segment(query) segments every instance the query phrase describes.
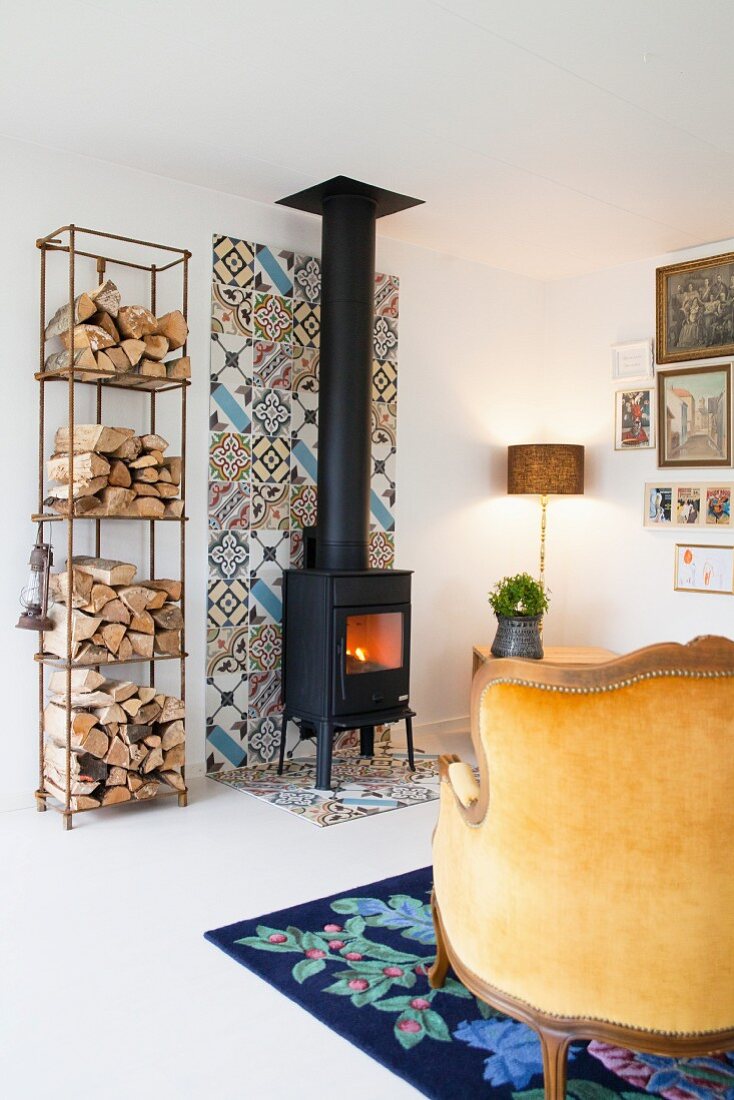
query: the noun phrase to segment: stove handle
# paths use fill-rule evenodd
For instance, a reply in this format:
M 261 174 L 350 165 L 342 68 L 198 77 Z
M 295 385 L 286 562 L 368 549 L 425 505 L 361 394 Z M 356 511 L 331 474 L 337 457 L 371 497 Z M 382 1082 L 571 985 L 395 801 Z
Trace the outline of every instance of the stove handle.
M 345 671 L 345 640 L 343 636 L 339 640 L 338 650 L 340 666 L 340 677 L 342 701 L 346 702 L 347 694 L 346 694 Z

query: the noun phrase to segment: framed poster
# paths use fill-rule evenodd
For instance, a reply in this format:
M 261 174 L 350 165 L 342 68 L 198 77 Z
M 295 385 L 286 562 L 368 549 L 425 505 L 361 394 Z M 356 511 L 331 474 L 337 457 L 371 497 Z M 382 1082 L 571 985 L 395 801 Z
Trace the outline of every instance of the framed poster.
M 695 260 L 659 268 L 656 273 L 657 362 L 662 364 L 734 354 L 734 252 L 700 260 Z
M 672 467 L 707 467 L 732 466 L 731 433 L 732 402 L 731 397 L 731 363 L 712 366 L 679 368 L 658 373 L 658 464 L 661 468 Z
M 652 449 L 655 445 L 654 389 L 650 388 L 621 390 L 615 394 L 615 450 L 624 451 Z
M 652 349 L 652 340 L 646 340 L 612 345 L 612 379 L 619 382 L 639 380 L 641 381 L 654 379 L 654 363 Z
M 675 572 L 674 587 L 676 591 L 686 591 L 725 594 L 734 594 L 734 546 L 710 546 L 687 544 L 677 544 L 675 548 Z
M 647 482 L 644 487 L 643 522 L 645 527 L 657 529 L 675 527 L 705 527 L 711 532 L 714 528 L 727 530 L 733 526 L 731 508 L 734 483 L 703 483 L 693 478 L 685 482 Z

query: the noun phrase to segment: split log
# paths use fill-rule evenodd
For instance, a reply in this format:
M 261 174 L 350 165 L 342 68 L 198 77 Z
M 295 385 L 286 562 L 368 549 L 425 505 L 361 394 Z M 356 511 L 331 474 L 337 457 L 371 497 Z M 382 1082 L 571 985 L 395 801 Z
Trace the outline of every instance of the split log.
M 159 578 L 151 580 L 146 580 L 145 583 L 146 588 L 156 590 L 163 591 L 171 601 L 178 601 L 181 599 L 182 589 L 181 581 L 167 578 Z
M 75 480 L 80 479 L 90 479 L 108 476 L 111 471 L 110 463 L 101 455 L 93 451 L 74 453 L 73 472 Z M 51 479 L 62 482 L 69 482 L 70 458 L 68 453 L 51 456 L 47 463 L 47 476 Z
M 110 516 L 125 514 L 126 509 L 135 501 L 135 494 L 133 490 L 116 486 L 109 486 L 98 493 L 98 508 L 94 510 L 96 514 Z
M 99 613 L 99 617 L 104 623 L 122 624 L 127 627 L 131 617 L 129 611 L 118 597 L 106 603 Z
M 149 358 L 142 358 L 135 369 L 135 373 L 144 377 L 157 378 L 166 378 L 166 369 L 164 364 Z
M 60 790 L 65 792 L 66 786 L 66 776 L 65 771 L 61 772 L 50 763 L 44 765 L 44 779 L 49 781 L 53 784 Z M 79 779 L 70 778 L 70 792 L 74 795 L 91 795 L 99 785 L 98 781 L 87 781 Z
M 130 747 L 144 740 L 148 735 L 150 731 L 149 725 L 128 722 L 120 725 L 120 736 Z
M 165 506 L 165 516 L 168 518 L 180 519 L 183 513 L 184 502 L 181 500 L 170 500 Z
M 127 783 L 128 787 L 133 794 L 143 786 L 145 785 L 145 781 L 143 779 L 137 772 L 132 771 L 127 773 Z
M 106 376 L 113 375 L 115 372 L 114 364 L 106 352 L 100 350 L 95 353 L 95 357 L 98 368 L 100 372 L 100 376 Z
M 85 782 L 97 783 L 104 780 L 107 775 L 107 767 L 105 763 L 96 757 L 88 753 L 72 751 L 70 755 L 70 773 L 73 778 Z M 64 745 L 52 740 L 47 740 L 44 745 L 44 763 L 49 762 L 64 777 L 66 772 L 66 750 Z
M 163 452 L 168 448 L 169 444 L 167 440 L 158 434 L 149 433 L 141 436 L 142 445 L 144 450 L 149 451 L 157 450 Z
M 79 811 L 99 808 L 100 804 L 99 799 L 88 795 L 79 795 L 70 797 L 69 808 L 72 810 Z M 66 804 L 66 795 L 65 790 L 60 787 L 47 776 L 44 776 L 44 788 L 48 794 L 50 794 L 64 805 Z
M 108 787 L 127 785 L 128 776 L 129 774 L 127 770 L 119 766 L 110 767 L 106 783 Z
M 114 702 L 111 695 L 104 691 L 98 691 L 76 692 L 72 690 L 71 697 L 71 702 L 72 708 L 80 707 L 81 708 L 104 707 L 109 705 Z M 64 686 L 63 690 L 52 692 L 48 701 L 65 708 L 67 699 L 67 694 Z
M 99 501 L 97 497 L 92 496 L 88 497 L 81 497 L 73 501 L 73 513 L 76 517 L 94 515 L 99 508 Z M 44 504 L 52 508 L 55 513 L 61 515 L 68 515 L 70 508 L 69 501 L 59 500 L 52 497 L 49 497 L 44 500 Z
M 96 665 L 106 663 L 111 659 L 108 650 L 103 645 L 90 642 L 86 642 L 80 648 L 76 656 L 75 660 L 77 664 Z
M 77 478 L 75 473 L 73 483 L 54 486 L 49 490 L 48 500 L 68 500 L 70 496 L 74 499 L 95 495 L 107 486 L 107 477 L 103 476 L 90 479 L 82 478 Z
M 149 749 L 160 748 L 162 739 L 160 734 L 151 734 L 149 733 L 144 739 L 146 745 Z
M 89 292 L 89 297 L 93 302 L 98 311 L 102 311 L 113 317 L 118 315 L 121 302 L 121 295 L 119 290 L 112 280 L 106 280 L 93 290 Z
M 97 424 L 74 424 L 73 449 L 75 453 L 94 451 L 102 453 L 112 452 L 121 446 L 124 441 L 132 437 L 134 433 L 132 429 L 109 427 Z M 57 430 L 55 438 L 55 452 L 68 453 L 70 440 L 68 426 L 62 426 Z
M 127 786 L 114 786 L 105 788 L 101 800 L 101 805 L 106 806 L 126 802 L 131 800 L 132 796 Z
M 80 324 L 75 326 L 73 333 L 74 349 L 87 348 L 92 351 L 99 351 L 113 345 L 115 341 L 105 330 L 97 325 L 87 324 Z M 71 350 L 71 339 L 68 329 L 60 334 L 61 339 L 66 349 Z
M 121 641 L 126 632 L 126 626 L 119 622 L 109 622 L 102 628 L 101 632 L 105 645 L 113 655 L 117 655 Z
M 149 725 L 158 720 L 161 713 L 161 705 L 154 700 L 152 700 L 140 708 L 137 714 L 137 722 L 143 724 Z
M 185 344 L 188 334 L 188 326 L 182 312 L 177 310 L 165 314 L 157 319 L 155 332 L 166 337 L 171 350 L 177 350 Z
M 122 335 L 126 338 L 140 339 L 146 335 L 157 334 L 157 322 L 155 316 L 144 307 L 136 305 L 121 306 L 118 312 L 118 327 Z
M 147 464 L 145 468 L 131 467 L 133 480 L 136 482 L 154 483 L 159 480 L 159 476 L 158 469 L 155 462 Z
M 104 759 L 108 764 L 122 767 L 129 768 L 130 758 L 129 750 L 121 738 L 116 737 L 111 740 L 109 749 Z
M 128 681 L 105 680 L 105 689 L 116 703 L 120 704 L 138 693 L 138 685 Z
M 44 731 L 48 736 L 62 744 L 66 743 L 67 714 L 66 707 L 51 703 L 47 703 L 43 713 L 43 723 Z M 70 717 L 70 728 L 74 743 L 80 746 L 96 723 L 96 716 L 86 711 L 72 709 Z
M 158 728 L 162 733 L 162 748 L 166 751 L 184 742 L 185 738 L 185 730 L 183 720 L 176 720 L 165 724 L 159 723 Z
M 48 615 L 53 624 L 53 629 L 43 632 L 43 651 L 63 658 L 67 657 L 67 609 L 60 605 L 49 608 Z M 73 607 L 70 612 L 72 619 L 72 632 L 71 636 L 72 648 L 72 659 L 77 655 L 81 643 L 92 637 L 102 623 L 99 618 L 87 615 Z
M 137 716 L 138 712 L 144 704 L 140 698 L 136 695 L 121 703 L 123 709 L 129 716 L 133 718 Z
M 159 481 L 156 486 L 158 496 L 164 500 L 170 500 L 177 499 L 179 495 L 179 487 Z
M 137 692 L 138 697 L 144 705 L 151 702 L 155 699 L 159 706 L 163 705 L 161 700 L 160 702 L 156 697 L 156 690 L 152 685 L 148 686 L 140 685 Z
M 127 722 L 127 716 L 125 712 L 119 704 L 113 702 L 105 707 L 95 708 L 95 713 L 99 723 L 107 729 L 114 724 L 118 726 Z
M 136 496 L 147 496 L 159 498 L 161 495 L 157 485 L 149 484 L 142 482 L 135 482 L 133 486 Z
M 155 590 L 149 581 L 146 580 L 145 585 L 151 589 L 152 595 L 147 604 L 147 610 L 151 612 L 159 609 L 163 606 L 167 599 L 167 593 L 163 590 Z
M 145 352 L 145 341 L 132 338 L 123 340 L 120 345 L 129 363 L 129 369 L 136 367 Z
M 183 380 L 191 378 L 190 356 L 184 356 L 178 359 L 165 362 L 166 374 L 167 378 L 173 380 Z
M 91 377 L 98 374 L 98 370 L 95 355 L 89 348 L 75 349 L 73 360 L 69 350 L 55 353 L 47 357 L 44 364 L 44 371 L 48 373 L 55 373 L 72 367 L 76 371 L 83 371 L 86 377 Z
M 46 341 L 56 336 L 61 336 L 63 332 L 68 332 L 70 325 L 78 325 L 89 319 L 96 311 L 95 303 L 90 295 L 83 293 L 74 299 L 73 310 L 68 302 L 57 309 L 45 328 L 44 337 Z
M 126 635 L 121 641 L 117 656 L 118 661 L 130 661 L 133 657 L 132 645 Z
M 133 653 L 146 660 L 152 658 L 154 651 L 154 637 L 137 631 L 129 631 L 126 635 L 130 642 L 132 647 Z
M 105 683 L 105 678 L 97 672 L 91 669 L 71 669 L 71 692 L 92 692 Z M 52 672 L 49 682 L 49 687 L 52 692 L 66 692 L 67 684 L 67 673 L 64 669 Z
M 178 630 L 159 630 L 153 635 L 154 647 L 154 652 L 160 655 L 175 656 L 181 652 L 181 632 Z
M 105 584 L 99 583 L 93 583 L 92 587 L 90 601 L 91 609 L 96 615 L 108 603 L 116 598 L 116 590 Z M 89 610 L 88 606 L 85 610 Z
M 160 518 L 164 516 L 165 512 L 165 506 L 163 502 L 157 498 L 145 496 L 136 498 L 125 510 L 125 514 L 131 516 L 140 516 L 150 518 Z
M 183 702 L 179 699 L 173 696 L 165 696 L 159 721 L 165 723 L 185 718 L 185 708 Z
M 180 792 L 182 792 L 186 789 L 184 779 L 178 772 L 172 771 L 159 771 L 157 774 L 167 785 Z
M 128 585 L 133 582 L 137 570 L 135 565 L 121 561 L 96 557 L 75 555 L 72 560 L 74 567 L 90 574 L 96 582 L 107 586 Z M 117 596 L 115 591 L 113 597 Z
M 71 600 L 73 608 L 86 608 L 90 603 L 92 588 L 92 577 L 77 569 L 72 571 L 71 590 Z M 49 574 L 49 596 L 56 603 L 67 603 L 69 596 L 69 572 Z
M 155 597 L 155 591 L 141 584 L 118 587 L 117 594 L 128 609 L 135 614 L 145 611 L 149 604 Z
M 120 340 L 120 334 L 112 318 L 105 312 L 99 310 L 90 320 L 90 324 L 100 328 L 104 331 L 111 337 L 114 344 L 118 344 Z
M 112 459 L 109 469 L 108 481 L 110 485 L 116 487 L 129 488 L 132 482 L 132 478 L 127 464 L 120 459 Z
M 142 767 L 142 771 L 147 774 L 155 769 L 160 767 L 163 763 L 163 752 L 159 747 L 150 751 L 145 759 Z
M 164 759 L 162 769 L 167 771 L 177 769 L 185 764 L 185 743 L 181 743 L 164 752 Z
M 135 793 L 134 797 L 138 800 L 147 800 L 156 796 L 159 786 L 159 782 L 154 779 L 139 787 Z
M 139 437 L 134 435 L 129 438 L 114 451 L 109 453 L 111 458 L 119 458 L 126 461 L 138 457 L 142 449 L 142 443 Z
M 152 616 L 157 626 L 164 631 L 179 631 L 183 629 L 184 623 L 183 615 L 180 607 L 176 604 L 166 604 L 163 608 L 152 612 Z
M 168 484 L 174 484 L 173 479 L 171 472 L 166 465 L 162 465 L 159 469 L 159 481 Z
M 141 470 L 151 467 L 156 467 L 161 464 L 158 459 L 153 455 L 149 453 L 145 453 L 138 458 L 128 463 L 129 469 L 134 471 Z
M 151 635 L 155 633 L 155 624 L 152 615 L 146 610 L 133 615 L 129 625 L 131 631 L 138 632 Z
M 130 359 L 122 347 L 109 347 L 105 353 L 112 363 L 116 373 L 126 374 L 130 371 L 131 367 Z
M 163 360 L 169 349 L 169 343 L 165 336 L 153 334 L 144 336 L 143 338 L 145 346 L 145 355 L 148 359 L 158 361 Z M 165 366 L 163 370 L 165 377 Z

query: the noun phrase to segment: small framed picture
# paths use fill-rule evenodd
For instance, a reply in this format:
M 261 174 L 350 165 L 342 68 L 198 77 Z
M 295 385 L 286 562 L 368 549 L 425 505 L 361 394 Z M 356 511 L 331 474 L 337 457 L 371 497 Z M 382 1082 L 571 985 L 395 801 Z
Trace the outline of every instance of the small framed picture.
M 674 521 L 673 501 L 674 495 L 674 485 L 660 485 L 656 483 L 650 483 L 645 486 L 645 507 L 644 526 L 649 527 L 670 527 Z
M 678 467 L 727 467 L 732 465 L 731 429 L 732 409 L 731 384 L 731 363 L 712 366 L 679 368 L 658 373 L 658 464 L 661 468 Z
M 676 591 L 701 592 L 723 594 L 734 594 L 734 546 L 723 546 L 676 544 L 675 551 L 675 572 L 674 587 Z
M 654 363 L 652 347 L 652 341 L 648 339 L 640 341 L 612 345 L 612 379 L 617 382 L 624 382 L 636 380 L 643 381 L 651 381 L 654 377 Z
M 695 526 L 700 525 L 701 515 L 701 486 L 676 486 L 675 513 L 675 518 L 677 526 Z
M 615 418 L 615 450 L 622 451 L 653 449 L 655 445 L 654 430 L 654 390 L 650 388 L 620 390 L 615 396 L 616 409 Z
M 731 486 L 707 486 L 706 491 L 706 526 L 726 527 L 731 525 Z

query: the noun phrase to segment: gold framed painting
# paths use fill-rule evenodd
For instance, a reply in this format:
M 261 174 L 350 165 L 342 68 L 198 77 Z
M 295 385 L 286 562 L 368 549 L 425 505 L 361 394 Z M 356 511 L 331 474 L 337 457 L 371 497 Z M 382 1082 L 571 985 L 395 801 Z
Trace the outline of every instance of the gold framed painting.
M 734 253 L 728 253 L 702 260 L 695 260 L 656 269 L 656 355 L 658 364 L 667 364 L 690 360 L 734 355 Z
M 675 566 L 674 589 L 678 591 L 734 595 L 734 546 L 675 544 Z
M 730 467 L 732 463 L 731 430 L 732 414 L 731 363 L 709 366 L 680 368 L 658 372 L 658 464 L 661 468 L 676 467 Z

